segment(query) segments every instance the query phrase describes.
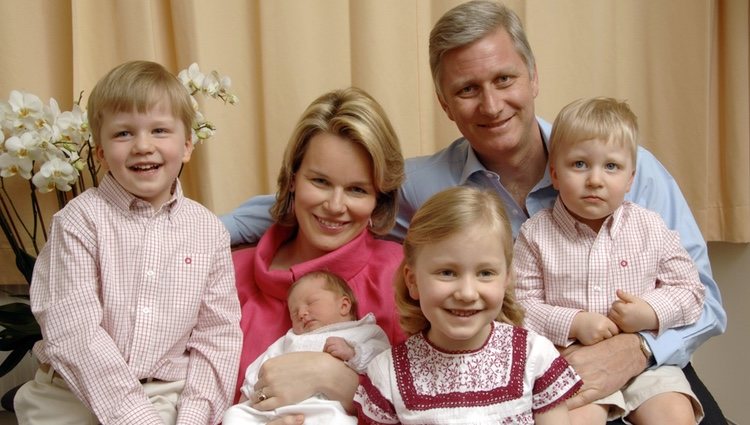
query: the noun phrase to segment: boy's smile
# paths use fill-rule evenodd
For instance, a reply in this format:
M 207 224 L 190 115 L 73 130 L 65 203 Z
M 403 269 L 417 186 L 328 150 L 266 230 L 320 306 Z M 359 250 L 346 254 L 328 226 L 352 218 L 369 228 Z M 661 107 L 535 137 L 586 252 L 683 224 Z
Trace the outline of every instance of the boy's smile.
M 185 134 L 185 125 L 173 115 L 168 100 L 162 100 L 154 104 L 145 114 L 136 111 L 124 112 L 107 112 L 103 114 L 102 126 L 96 149 L 97 156 L 108 168 L 118 183 L 133 195 L 151 203 L 155 210 L 170 199 L 172 186 L 179 173 L 181 166 L 189 160 L 193 147 L 189 135 Z

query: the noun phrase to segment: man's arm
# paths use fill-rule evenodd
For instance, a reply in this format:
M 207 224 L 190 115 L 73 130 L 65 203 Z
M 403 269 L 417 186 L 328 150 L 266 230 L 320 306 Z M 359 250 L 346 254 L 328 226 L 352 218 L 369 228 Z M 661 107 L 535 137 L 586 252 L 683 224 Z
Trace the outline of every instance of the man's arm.
M 698 269 L 700 279 L 706 289 L 703 311 L 698 321 L 692 325 L 667 330 L 656 339 L 650 332 L 641 333 L 653 352 L 657 365 L 670 364 L 684 367 L 689 361 L 694 351 L 704 342 L 711 337 L 723 333 L 726 328 L 726 314 L 721 302 L 721 297 L 717 284 L 713 279 L 705 241 L 684 197 L 674 179 L 658 160 L 644 148 L 639 148 L 636 177 L 627 199 L 660 214 L 669 228 L 678 231 L 683 247 L 687 250 Z
M 259 195 L 251 198 L 246 201 L 230 213 L 223 215 L 219 217 L 226 228 L 229 232 L 232 246 L 243 244 L 255 244 L 265 232 L 273 223 L 269 210 L 275 201 L 275 195 Z

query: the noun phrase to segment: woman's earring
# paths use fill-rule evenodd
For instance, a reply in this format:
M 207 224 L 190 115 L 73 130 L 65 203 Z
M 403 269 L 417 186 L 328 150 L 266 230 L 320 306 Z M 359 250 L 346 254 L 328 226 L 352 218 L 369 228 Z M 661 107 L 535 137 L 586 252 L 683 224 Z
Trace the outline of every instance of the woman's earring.
M 369 218 L 368 221 L 368 227 L 371 228 L 373 227 L 373 223 L 372 218 Z

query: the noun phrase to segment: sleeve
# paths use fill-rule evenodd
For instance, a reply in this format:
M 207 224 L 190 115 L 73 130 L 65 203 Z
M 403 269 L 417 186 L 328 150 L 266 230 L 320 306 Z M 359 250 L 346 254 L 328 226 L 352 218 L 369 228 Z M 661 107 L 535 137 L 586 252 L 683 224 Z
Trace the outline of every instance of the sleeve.
M 177 423 L 219 423 L 225 410 L 229 407 L 233 398 L 236 384 L 242 340 L 240 325 L 240 309 L 237 295 L 228 234 L 223 232 L 222 236 L 216 245 L 212 269 L 208 277 L 198 314 L 196 324 L 187 343 L 187 349 L 190 353 L 185 387 L 178 403 L 178 412 Z
M 233 246 L 245 243 L 250 244 L 255 244 L 265 232 L 273 223 L 270 213 L 270 209 L 275 201 L 275 195 L 262 195 L 253 197 L 242 204 L 230 213 L 220 216 L 220 219 L 230 234 L 231 245 Z
M 555 344 L 561 346 L 567 346 L 574 342 L 569 336 L 573 317 L 581 310 L 554 306 L 546 302 L 543 267 L 539 245 L 533 242 L 533 231 L 529 229 L 532 222 L 527 221 L 522 226 L 514 245 L 514 252 L 513 265 L 516 276 L 516 298 L 526 312 L 524 323 L 525 327 L 547 337 Z
M 369 363 L 378 355 L 382 352 L 390 348 L 390 344 L 384 331 L 378 325 L 364 325 L 360 327 L 363 338 L 355 338 L 346 341 L 353 347 L 355 353 L 354 357 L 346 362 L 347 365 L 358 373 L 364 373 Z
M 706 244 L 686 201 L 674 179 L 652 154 L 643 148 L 639 148 L 636 178 L 628 196 L 629 200 L 660 214 L 669 228 L 678 232 L 683 246 L 697 266 L 700 279 L 705 288 L 705 300 L 702 313 L 697 322 L 691 325 L 666 330 L 657 339 L 649 332 L 640 333 L 646 339 L 654 354 L 657 365 L 670 364 L 682 367 L 688 363 L 694 351 L 710 337 L 721 334 L 726 330 L 726 313 L 722 305 L 721 297 L 717 284 L 713 279 Z
M 366 375 L 360 375 L 360 383 L 355 393 L 354 400 L 354 405 L 357 412 L 358 423 L 366 425 L 391 424 L 401 424 L 392 401 L 378 388 L 394 388 L 391 382 L 391 376 L 389 364 L 387 360 L 387 354 L 383 352 L 383 355 L 376 357 L 370 364 Z
M 660 233 L 657 240 L 662 241 L 662 250 L 658 267 L 655 289 L 644 294 L 643 299 L 651 305 L 657 315 L 659 323 L 658 334 L 662 334 L 666 329 L 692 324 L 698 319 L 701 313 L 705 296 L 705 289 L 699 278 L 697 269 L 689 255 L 680 244 L 679 235 L 663 226 L 659 225 Z
M 82 217 L 74 217 L 68 212 L 54 217 L 48 240 L 35 265 L 30 291 L 32 310 L 40 325 L 45 343 L 45 352 L 52 366 L 64 379 L 72 391 L 97 417 L 102 423 L 115 424 L 162 424 L 161 419 L 149 401 L 138 380 L 131 372 L 116 344 L 101 325 L 103 314 L 98 296 L 100 288 L 96 239 L 94 233 L 80 224 Z
M 564 402 L 578 391 L 583 384 L 581 379 L 567 362 L 558 352 L 550 341 L 539 335 L 529 332 L 529 365 L 532 369 L 534 380 L 532 395 L 532 412 L 537 413 L 542 413 Z
M 404 240 L 411 220 L 417 208 L 417 205 L 410 195 L 412 192 L 406 180 L 398 192 L 398 203 L 396 219 L 395 223 L 389 234 L 392 239 L 400 242 Z

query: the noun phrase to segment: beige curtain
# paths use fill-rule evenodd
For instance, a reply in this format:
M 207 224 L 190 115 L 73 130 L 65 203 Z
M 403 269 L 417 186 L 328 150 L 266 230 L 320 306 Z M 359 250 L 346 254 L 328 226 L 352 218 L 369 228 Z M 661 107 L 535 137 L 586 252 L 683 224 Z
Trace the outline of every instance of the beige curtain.
M 236 107 L 205 101 L 202 110 L 219 127 L 215 137 L 197 149 L 183 175 L 187 194 L 221 215 L 251 196 L 274 191 L 275 178 L 285 144 L 299 114 L 312 99 L 331 89 L 355 84 L 367 90 L 383 104 L 399 134 L 405 157 L 432 153 L 458 137 L 458 132 L 436 103 L 427 58 L 428 33 L 439 16 L 461 0 L 0 0 L 0 99 L 14 89 L 32 92 L 44 100 L 54 96 L 65 110 L 83 89 L 85 95 L 105 72 L 127 59 L 146 59 L 160 62 L 176 72 L 196 61 L 203 70 L 217 69 L 231 77 L 240 102 Z M 536 113 L 551 121 L 562 106 L 579 97 L 601 95 L 627 99 L 639 117 L 646 145 L 667 166 L 682 188 L 707 240 L 750 242 L 750 175 L 749 16 L 747 0 L 566 0 L 515 0 L 506 2 L 522 17 L 537 59 L 541 84 Z M 5 239 L 0 237 L 0 282 L 18 282 Z M 17 178 L 4 181 L 7 188 L 21 198 L 28 195 L 28 183 Z M 53 195 L 43 195 L 45 204 L 54 205 Z

